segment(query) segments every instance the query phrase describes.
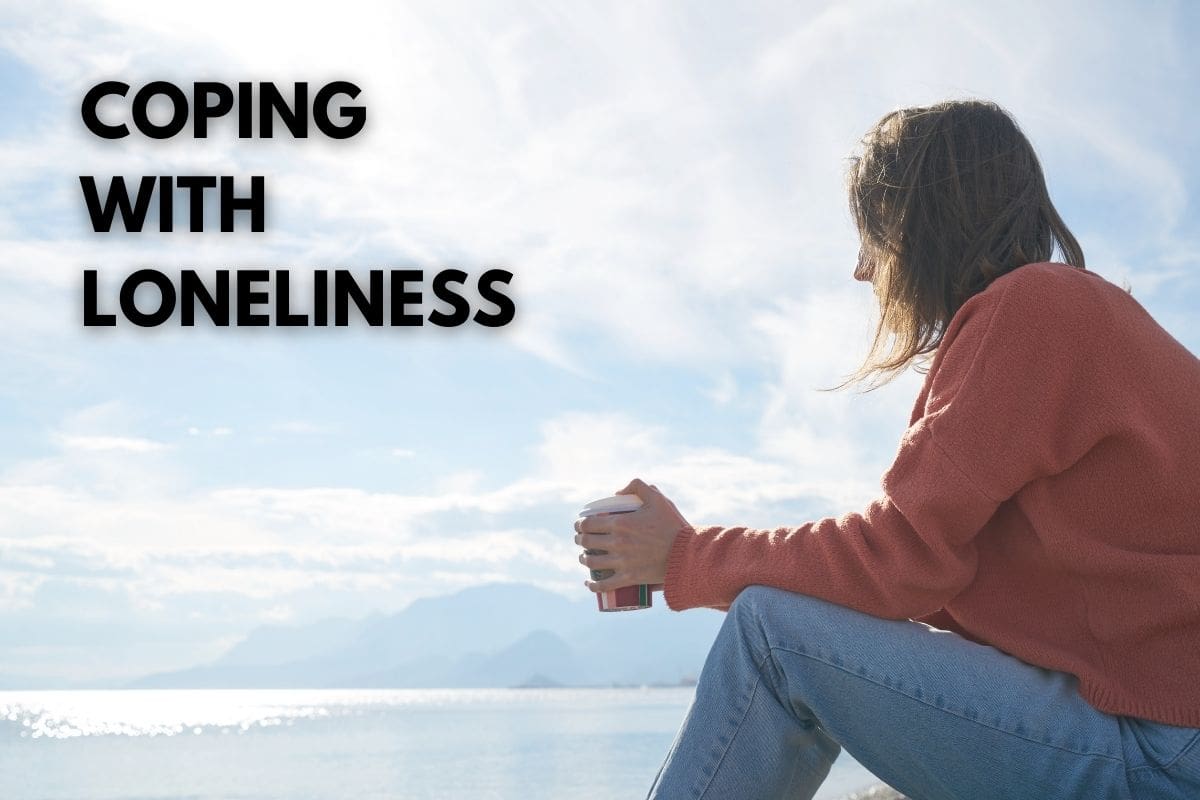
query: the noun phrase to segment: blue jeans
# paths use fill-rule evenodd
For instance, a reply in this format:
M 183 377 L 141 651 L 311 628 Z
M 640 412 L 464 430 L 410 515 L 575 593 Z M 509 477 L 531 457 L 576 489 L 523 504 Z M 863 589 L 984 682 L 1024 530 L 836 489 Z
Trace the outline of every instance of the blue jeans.
M 730 607 L 698 680 L 694 700 L 647 797 L 662 800 L 689 799 L 812 798 L 843 747 L 877 776 L 915 800 L 1034 800 L 1061 798 L 1096 800 L 1192 800 L 1200 797 L 1200 730 L 1098 712 L 1078 694 L 1074 676 L 1030 665 L 995 649 L 918 622 L 886 620 L 801 594 L 755 584 L 742 591 Z

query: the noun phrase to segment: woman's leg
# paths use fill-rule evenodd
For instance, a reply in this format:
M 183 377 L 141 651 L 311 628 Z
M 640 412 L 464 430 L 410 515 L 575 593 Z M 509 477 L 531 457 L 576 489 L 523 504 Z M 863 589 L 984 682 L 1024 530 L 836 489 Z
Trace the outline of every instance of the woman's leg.
M 1027 664 L 999 651 L 916 622 L 883 620 L 818 599 L 764 586 L 749 586 L 732 603 L 698 680 L 695 699 L 648 795 L 657 799 L 810 798 L 824 779 L 841 746 L 879 777 L 917 800 L 1065 798 L 1158 800 L 1191 797 L 1198 783 L 1183 788 L 1181 767 L 1200 772 L 1197 731 L 1107 715 L 1095 710 L 1076 692 L 1074 677 Z M 1137 737 L 1160 736 L 1158 752 L 1147 752 Z

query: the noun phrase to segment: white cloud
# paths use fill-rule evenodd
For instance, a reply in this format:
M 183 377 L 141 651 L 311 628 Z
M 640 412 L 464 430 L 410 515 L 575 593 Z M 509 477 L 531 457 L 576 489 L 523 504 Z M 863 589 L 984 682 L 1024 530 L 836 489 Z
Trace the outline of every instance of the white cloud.
M 215 438 L 221 438 L 230 436 L 233 432 L 232 428 L 225 426 L 218 426 L 206 429 L 195 426 L 189 426 L 186 430 L 187 435 L 192 437 Z
M 744 521 L 745 515 L 779 503 L 797 510 L 830 505 L 862 491 L 811 458 L 807 471 L 767 453 L 757 457 L 673 442 L 665 429 L 622 414 L 566 412 L 543 423 L 530 472 L 489 487 L 484 473 L 472 470 L 449 474 L 431 493 L 372 492 L 351 488 L 296 488 L 246 487 L 196 491 L 177 478 L 146 492 L 136 486 L 143 471 L 176 475 L 171 451 L 140 437 L 77 436 L 52 466 L 16 465 L 0 487 L 0 541 L 8 571 L 16 574 L 118 584 L 135 597 L 149 599 L 217 590 L 281 602 L 288 593 L 316 587 L 352 592 L 396 586 L 437 566 L 537 580 L 568 581 L 578 570 L 568 528 L 571 515 L 585 501 L 615 491 L 636 475 L 656 483 L 694 520 Z M 122 452 L 135 460 L 103 464 L 110 483 L 78 478 L 93 451 L 110 457 Z M 77 428 L 122 416 L 120 407 L 108 405 L 74 414 L 62 427 Z M 136 460 L 149 455 L 158 460 L 148 466 Z M 514 519 L 527 520 L 524 526 L 505 527 Z
M 33 608 L 35 594 L 37 590 L 46 580 L 45 576 L 14 571 L 2 571 L 0 575 L 0 613 L 8 613 Z
M 1152 64 L 1182 58 L 1166 11 L 1136 14 L 1138 26 L 1123 26 L 1133 13 L 1095 15 L 1086 5 L 1026 6 L 1020 37 L 1008 36 L 1016 15 L 1006 7 L 868 1 L 784 9 L 746 19 L 754 34 L 691 49 L 678 30 L 699 23 L 688 9 L 667 8 L 599 14 L 579 6 L 551 12 L 528 3 L 489 11 L 456 4 L 348 2 L 337 13 L 290 15 L 236 5 L 237 25 L 227 24 L 233 5 L 219 4 L 200 22 L 161 2 L 60 3 L 60 14 L 27 12 L 1 42 L 45 75 L 71 112 L 90 76 L 117 70 L 133 80 L 169 60 L 181 77 L 212 71 L 214 52 L 228 76 L 351 73 L 363 86 L 369 126 L 350 142 L 247 142 L 225 137 L 136 147 L 91 141 L 80 127 L 5 143 L 13 171 L 52 163 L 62 170 L 65 197 L 55 207 L 81 214 L 70 177 L 83 171 L 136 173 L 205 168 L 236 174 L 268 166 L 281 214 L 267 237 L 199 237 L 208 263 L 269 263 L 289 254 L 317 264 L 358 252 L 397 257 L 430 266 L 450 261 L 507 263 L 515 271 L 521 311 L 502 340 L 575 374 L 588 374 L 578 342 L 611 342 L 636 358 L 718 368 L 734 365 L 756 342 L 744 319 L 765 302 L 845 279 L 855 245 L 840 186 L 842 162 L 868 124 L 894 106 L 972 93 L 996 97 L 1032 123 L 1036 141 L 1082 148 L 1091 174 L 1113 173 L 1139 199 L 1154 227 L 1136 235 L 1165 255 L 1177 239 L 1188 190 L 1175 154 L 1145 128 L 1153 114 L 1124 114 L 1122 103 L 1175 103 L 1164 82 L 1139 87 L 1102 46 L 1120 25 L 1123 49 Z M 25 279 L 72 281 L 89 246 L 17 240 L 5 244 L 10 272 Z M 150 257 L 177 261 L 178 239 L 141 237 L 137 256 L 107 242 L 105 252 L 114 264 Z M 1106 81 L 1126 94 L 1072 91 Z M 1062 58 L 1074 44 L 1097 58 Z M 389 32 L 403 30 L 405 47 L 393 47 Z M 64 261 L 62 269 L 29 270 L 29 266 Z M 97 47 L 96 28 L 113 47 Z
M 165 449 L 166 445 L 160 442 L 142 438 L 111 436 L 78 436 L 60 435 L 57 440 L 64 449 L 96 452 L 107 451 L 122 451 L 132 453 L 143 453 L 154 452 Z
M 738 397 L 738 385 L 736 379 L 728 371 L 719 376 L 716 383 L 708 390 L 704 394 L 708 397 L 716 404 L 722 406 L 727 405 L 733 401 Z
M 579 591 L 568 520 L 577 506 L 640 476 L 660 485 L 693 522 L 783 524 L 868 502 L 897 443 L 920 377 L 911 375 L 868 395 L 818 393 L 858 365 L 873 313 L 869 290 L 850 281 L 856 242 L 843 199 L 843 161 L 867 126 L 890 108 L 968 94 L 993 97 L 1011 109 L 1031 136 L 1095 269 L 1129 282 L 1176 335 L 1190 335 L 1197 231 L 1185 211 L 1195 190 L 1192 113 L 1182 105 L 1195 64 L 1192 30 L 1172 30 L 1174 10 L 1038 4 L 852 2 L 753 9 L 675 5 L 566 6 L 356 2 L 302 15 L 222 0 L 185 24 L 173 3 L 110 1 L 13 6 L 0 45 L 41 77 L 39 116 L 0 149 L 6 184 L 0 211 L 0 354 L 30 376 L 0 388 L 31 409 L 40 398 L 115 396 L 50 426 L 24 411 L 40 440 L 6 460 L 0 479 L 0 607 L 28 609 L 55 582 L 98 587 L 124 599 L 113 614 L 178 611 L 228 618 L 230 598 L 248 598 L 244 618 L 291 618 L 400 605 L 415 597 L 482 580 L 524 580 Z M 494 474 L 471 463 L 449 463 L 423 486 L 374 491 L 305 477 L 301 463 L 284 486 L 226 478 L 227 461 L 202 459 L 260 434 L 343 434 L 350 425 L 324 423 L 305 399 L 344 382 L 342 367 L 404 370 L 410 342 L 400 339 L 384 364 L 359 357 L 353 339 L 201 338 L 201 332 L 92 336 L 77 321 L 81 268 L 104 268 L 103 302 L 114 302 L 117 276 L 137 263 L 176 267 L 387 265 L 505 267 L 513 271 L 518 318 L 488 340 L 500 360 L 519 350 L 557 368 L 556 380 L 517 365 L 510 382 L 553 397 L 564 384 L 608 395 L 602 412 L 575 411 L 571 396 L 542 405 L 534 439 Z M 320 80 L 337 75 L 360 81 L 370 117 L 363 134 L 347 142 L 235 139 L 98 142 L 77 124 L 79 96 L 100 75 L 126 78 Z M 260 236 L 91 235 L 75 179 L 78 174 L 269 174 L 272 230 Z M 296 367 L 281 390 L 299 399 L 258 419 L 255 395 L 233 401 L 150 384 L 124 388 L 91 379 L 135 355 L 147 375 L 180 353 L 186 335 L 253 387 L 264 360 Z M 695 379 L 680 403 L 713 404 L 695 422 L 637 411 L 623 364 Z M 391 430 L 364 447 L 398 472 L 419 466 L 428 451 Z M 1088 211 L 1114 202 L 1132 211 L 1112 226 L 1089 222 Z M 475 373 L 448 358 L 431 366 L 476 392 Z M 746 441 L 730 444 L 706 425 L 748 425 Z M 457 442 L 471 435 L 470 427 L 429 418 Z M 530 423 L 523 407 L 504 421 L 516 428 Z M 396 403 L 390 396 L 347 398 L 352 403 Z M 189 403 L 229 402 L 200 416 Z

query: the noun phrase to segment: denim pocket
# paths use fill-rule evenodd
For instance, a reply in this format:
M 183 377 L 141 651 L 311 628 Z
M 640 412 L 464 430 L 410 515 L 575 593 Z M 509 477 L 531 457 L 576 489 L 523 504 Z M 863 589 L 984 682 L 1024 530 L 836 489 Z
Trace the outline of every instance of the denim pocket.
M 1126 717 L 1125 721 L 1146 760 L 1146 766 L 1168 769 L 1194 752 L 1200 758 L 1200 749 L 1196 746 L 1200 738 L 1200 728 L 1183 727 L 1132 717 Z

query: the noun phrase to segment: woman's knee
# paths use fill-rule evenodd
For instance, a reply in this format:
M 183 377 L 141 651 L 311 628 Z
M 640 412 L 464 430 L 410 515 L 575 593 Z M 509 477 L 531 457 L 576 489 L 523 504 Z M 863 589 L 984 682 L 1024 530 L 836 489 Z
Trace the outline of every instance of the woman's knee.
M 790 618 L 801 616 L 826 616 L 837 611 L 841 607 L 819 598 L 770 586 L 754 584 L 745 587 L 736 597 L 729 611 L 739 608 L 753 611 L 761 615 L 781 613 Z
M 772 586 L 753 584 L 742 589 L 731 604 L 730 611 L 737 609 L 758 610 L 775 607 L 786 602 L 790 599 L 801 596 Z
M 766 628 L 795 627 L 811 630 L 823 627 L 821 619 L 837 613 L 838 606 L 818 598 L 765 585 L 755 585 L 746 586 L 736 597 L 729 610 L 741 619 L 754 622 Z
M 807 649 L 804 645 L 820 647 L 832 645 L 843 637 L 857 638 L 864 623 L 878 622 L 853 610 L 819 598 L 764 585 L 749 585 L 741 591 L 730 606 L 729 613 L 734 615 L 739 625 L 760 630 L 769 647 L 781 646 L 790 648 Z

